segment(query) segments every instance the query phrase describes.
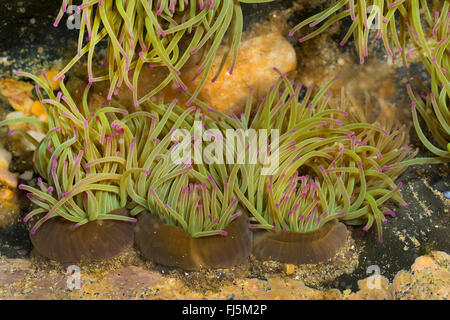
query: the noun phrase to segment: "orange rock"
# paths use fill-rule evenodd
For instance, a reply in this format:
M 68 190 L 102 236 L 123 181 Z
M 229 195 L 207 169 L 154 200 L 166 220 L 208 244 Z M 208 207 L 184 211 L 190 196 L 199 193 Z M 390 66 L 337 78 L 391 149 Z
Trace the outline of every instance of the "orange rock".
M 11 161 L 12 157 L 11 153 L 6 150 L 2 148 L 0 148 L 0 182 L 4 183 L 5 184 L 11 188 L 16 188 L 18 183 L 18 178 L 16 173 L 11 173 L 8 169 L 9 165 Z
M 428 256 L 421 256 L 417 258 L 416 259 L 414 263 L 411 267 L 411 271 L 415 272 L 418 271 L 428 268 L 432 268 L 434 269 L 438 268 L 438 266 L 435 262 L 433 258 Z
M 47 122 L 48 122 L 48 117 L 47 113 L 45 109 L 40 101 L 35 101 L 32 106 L 31 109 L 32 114 L 40 118 L 42 121 Z
M 409 292 L 416 282 L 416 280 L 412 274 L 404 270 L 400 270 L 396 275 L 393 281 L 392 282 L 391 290 L 393 294 L 396 299 L 401 299 L 405 297 L 407 293 L 408 292 Z
M 450 254 L 449 256 L 446 252 L 440 251 L 432 251 L 431 253 L 436 263 L 444 268 L 449 269 L 450 269 Z
M 284 273 L 285 271 L 286 275 L 290 275 L 294 273 L 296 268 L 295 269 L 295 265 L 291 264 L 285 264 L 284 267 Z
M 19 201 L 14 191 L 10 189 L 6 188 L 0 188 L 0 229 L 10 225 L 16 221 L 18 216 L 20 213 Z M 0 174 L 1 174 L 4 169 L 0 169 Z M 4 178 L 0 176 L 0 182 Z
M 262 98 L 279 78 L 279 74 L 272 68 L 276 67 L 281 73 L 288 73 L 292 71 L 296 68 L 296 54 L 294 48 L 283 36 L 275 32 L 260 36 L 255 37 L 241 43 L 239 50 L 239 54 L 232 74 L 229 74 L 232 60 L 231 55 L 218 79 L 214 82 L 211 82 L 217 71 L 220 65 L 225 48 L 221 48 L 214 61 L 213 66 L 208 76 L 204 86 L 200 92 L 198 98 L 213 108 L 228 114 L 237 113 L 241 113 L 244 109 L 248 94 L 251 87 L 254 89 L 255 98 Z M 196 74 L 197 67 L 194 67 L 183 74 L 183 81 L 188 85 Z M 197 77 L 191 86 L 191 90 L 197 86 L 201 77 Z
M 0 188 L 0 199 L 1 201 L 5 201 L 12 200 L 14 196 L 14 192 L 11 190 L 6 188 L 2 188 L 1 190 Z
M 374 275 L 358 281 L 358 286 L 360 290 L 351 296 L 350 299 L 361 300 L 387 300 L 392 298 L 389 288 L 390 288 L 388 279 L 383 276 L 379 275 Z
M 0 90 L 1 94 L 5 96 L 9 101 L 9 102 L 14 109 L 23 113 L 26 115 L 31 115 L 31 108 L 33 104 L 34 100 L 32 96 L 32 91 L 34 87 L 29 83 L 15 80 L 11 79 L 2 79 L 0 82 Z
M 18 184 L 18 180 L 17 175 L 16 173 L 12 173 L 7 170 L 8 169 L 0 168 L 0 181 L 8 186 L 12 188 L 16 188 Z
M 60 80 L 54 81 L 53 82 L 53 78 L 60 72 L 57 70 L 50 70 L 52 71 L 45 72 L 45 74 L 47 77 L 50 83 L 52 90 L 57 90 L 60 88 L 59 81 Z M 42 81 L 47 82 L 43 76 L 42 73 L 39 77 Z

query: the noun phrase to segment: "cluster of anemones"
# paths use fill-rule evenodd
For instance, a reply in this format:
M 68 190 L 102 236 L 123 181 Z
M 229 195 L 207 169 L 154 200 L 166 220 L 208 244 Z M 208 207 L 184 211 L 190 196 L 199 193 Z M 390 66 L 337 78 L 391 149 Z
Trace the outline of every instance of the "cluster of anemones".
M 241 39 L 243 20 L 240 3 L 254 3 L 269 2 L 274 0 L 216 0 L 212 1 L 200 0 L 195 1 L 179 0 L 138 1 L 106 0 L 83 0 L 74 13 L 81 15 L 77 56 L 54 78 L 61 78 L 82 56 L 87 54 L 87 63 L 89 83 L 106 80 L 110 81 L 108 100 L 123 83 L 133 92 L 134 105 L 137 107 L 172 82 L 181 90 L 186 91 L 187 87 L 180 78 L 180 70 L 192 55 L 201 53 L 197 74 L 202 74 L 200 83 L 192 94 L 190 101 L 194 100 L 206 79 L 218 49 L 228 30 L 229 49 L 223 57 L 223 63 L 216 74 L 220 74 L 227 59 L 232 51 L 231 73 L 236 60 L 238 47 Z M 166 78 L 153 90 L 138 98 L 138 80 L 141 69 L 146 64 L 165 67 L 169 72 Z M 104 38 L 108 39 L 108 53 L 104 63 L 108 68 L 108 74 L 99 76 L 94 74 L 93 61 L 96 44 Z M 64 14 L 72 5 L 72 0 L 64 0 L 54 25 L 56 28 Z M 84 45 L 84 39 L 87 34 L 87 44 Z M 184 41 L 189 41 L 185 46 Z
M 389 57 L 396 57 L 396 50 L 406 65 L 407 58 L 412 52 L 406 50 L 407 39 L 418 39 L 425 44 L 426 42 L 422 25 L 421 14 L 428 25 L 433 28 L 433 35 L 438 29 L 447 27 L 448 2 L 444 0 L 433 1 L 431 8 L 426 1 L 414 0 L 408 1 L 402 0 L 398 1 L 390 0 L 340 0 L 322 11 L 301 22 L 291 29 L 289 36 L 293 36 L 298 31 L 306 27 L 313 28 L 320 27 L 297 40 L 301 43 L 316 36 L 342 20 L 349 17 L 352 23 L 339 45 L 343 46 L 352 36 L 362 65 L 369 54 L 368 43 L 375 38 L 382 40 Z M 371 31 L 373 31 L 371 39 Z
M 422 61 L 430 76 L 431 88 L 425 88 L 425 94 L 414 94 L 409 83 L 408 91 L 412 101 L 412 110 L 414 125 L 419 138 L 426 148 L 446 163 L 450 157 L 450 114 L 448 108 L 448 100 L 450 96 L 449 75 L 449 43 L 448 31 L 450 19 L 449 9 L 450 5 L 448 1 L 440 0 L 431 2 L 416 0 L 407 1 L 381 0 L 337 0 L 334 5 L 301 22 L 290 31 L 289 35 L 293 36 L 298 31 L 306 27 L 313 28 L 320 25 L 317 29 L 300 38 L 298 42 L 303 42 L 321 33 L 344 18 L 351 17 L 352 23 L 340 45 L 344 45 L 352 35 L 362 64 L 368 55 L 368 47 L 371 31 L 374 37 L 381 38 L 389 56 L 396 58 L 394 46 L 404 65 L 408 68 L 407 57 L 416 52 Z M 418 119 L 420 114 L 423 119 L 434 141 L 431 141 L 423 131 Z M 412 44 L 415 48 L 408 51 L 407 44 Z
M 308 236 L 301 239 L 302 246 L 318 239 L 340 239 L 322 253 L 310 252 L 315 258 L 296 258 L 293 262 L 315 261 L 334 254 L 345 239 L 345 230 L 337 221 L 364 225 L 365 230 L 376 224 L 381 242 L 382 224 L 387 222 L 385 215 L 393 215 L 386 204 L 391 198 L 406 206 L 399 191 L 401 184 L 393 182 L 409 164 L 437 161 L 432 159 L 413 159 L 415 153 L 410 152 L 403 128 L 367 122 L 362 115 L 351 113 L 351 100 L 342 95 L 338 104 L 328 91 L 331 82 L 314 95 L 312 85 L 303 92 L 301 85 L 295 85 L 282 76 L 258 107 L 252 106 L 252 94 L 242 115 L 227 116 L 204 105 L 183 109 L 174 101 L 166 106 L 149 102 L 130 115 L 123 107 L 105 105 L 94 112 L 87 106 L 89 85 L 85 89 L 81 105 L 77 106 L 60 79 L 61 91 L 55 94 L 48 83 L 28 74 L 18 73 L 29 76 L 37 82 L 36 91 L 49 116 L 47 124 L 39 123 L 46 128 L 46 137 L 37 146 L 34 156 L 35 171 L 40 175 L 36 187 L 21 185 L 36 208 L 26 216 L 25 221 L 40 217 L 31 227 L 31 234 L 52 232 L 51 224 L 67 222 L 69 232 L 58 232 L 59 237 L 75 237 L 74 229 L 84 233 L 76 238 L 89 242 L 92 236 L 99 240 L 92 225 L 104 220 L 116 221 L 120 225 L 136 222 L 134 216 L 143 217 L 137 232 L 141 249 L 155 261 L 188 269 L 197 269 L 207 265 L 228 266 L 237 261 L 228 248 L 241 247 L 240 261 L 250 252 L 251 244 L 249 227 L 263 229 L 284 238 L 286 232 Z M 278 165 L 267 169 L 263 163 L 202 163 L 187 157 L 182 163 L 172 162 L 171 155 L 179 142 L 172 140 L 172 134 L 179 127 L 193 133 L 195 123 L 199 122 L 203 128 L 213 128 L 223 133 L 228 129 L 269 129 L 278 131 L 278 145 L 269 152 L 278 154 Z M 166 238 L 168 234 L 157 232 L 145 223 L 167 225 L 176 239 L 197 239 L 182 251 Z M 221 263 L 211 259 L 221 247 L 219 238 L 226 239 L 231 231 L 234 237 L 222 251 L 230 253 Z M 170 252 L 170 259 L 155 258 L 155 247 L 147 244 L 166 243 Z M 45 237 L 36 235 L 34 243 L 45 252 Z M 13 121 L 38 121 L 32 118 L 4 120 L 0 125 L 6 125 Z M 237 156 L 249 150 L 235 150 L 233 155 Z M 250 215 L 250 226 L 244 213 L 244 207 Z M 257 248 L 265 248 L 264 241 L 259 240 Z M 58 259 L 58 255 L 49 252 L 50 257 Z M 194 148 L 203 142 L 194 141 Z M 305 96 L 299 101 L 301 91 Z M 269 134 L 269 141 L 276 138 Z M 279 257 L 283 262 L 291 260 Z
M 402 183 L 395 184 L 394 180 L 411 164 L 421 162 L 434 162 L 435 160 L 418 159 L 412 160 L 415 154 L 410 151 L 407 142 L 407 137 L 403 128 L 383 126 L 379 123 L 371 124 L 350 113 L 351 102 L 344 95 L 337 106 L 325 86 L 316 96 L 311 97 L 312 87 L 307 88 L 304 99 L 298 102 L 300 84 L 295 87 L 286 79 L 282 79 L 271 91 L 252 119 L 246 119 L 244 114 L 239 122 L 235 117 L 229 117 L 229 122 L 237 128 L 245 126 L 252 129 L 270 128 L 279 130 L 279 147 L 278 152 L 280 161 L 273 174 L 261 175 L 264 166 L 257 164 L 247 164 L 245 169 L 246 187 L 237 191 L 237 195 L 253 216 L 254 222 L 253 227 L 276 231 L 288 230 L 298 232 L 309 232 L 319 229 L 333 218 L 343 221 L 365 221 L 365 230 L 369 229 L 375 221 L 381 239 L 382 224 L 386 223 L 385 214 L 391 214 L 385 203 L 391 198 L 406 206 L 399 192 Z M 282 83 L 286 87 L 280 90 Z

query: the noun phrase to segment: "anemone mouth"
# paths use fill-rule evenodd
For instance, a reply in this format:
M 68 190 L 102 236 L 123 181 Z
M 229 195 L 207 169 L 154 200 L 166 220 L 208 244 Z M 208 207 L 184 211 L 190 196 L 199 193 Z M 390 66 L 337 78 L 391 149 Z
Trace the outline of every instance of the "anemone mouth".
M 274 260 L 279 262 L 299 265 L 302 264 L 313 264 L 323 262 L 334 257 L 337 251 L 346 244 L 347 230 L 345 224 L 332 220 L 318 230 L 305 233 L 300 233 L 289 231 L 270 232 L 255 238 L 253 252 L 256 258 L 260 260 Z
M 74 223 L 60 217 L 56 217 L 48 220 L 38 229 L 34 235 L 30 233 L 30 237 L 34 247 L 38 253 L 48 258 L 64 263 L 71 263 L 83 261 L 87 262 L 111 259 L 116 256 L 125 249 L 133 245 L 134 237 L 134 224 L 129 222 L 114 220 L 97 220 L 89 222 L 74 229 Z M 128 210 L 124 208 L 120 208 L 109 212 L 112 214 L 128 216 Z
M 167 224 L 162 221 L 156 216 L 148 212 L 143 212 L 138 218 L 135 237 L 137 245 L 141 251 L 144 257 L 155 263 L 171 267 L 176 267 L 190 271 L 195 271 L 204 268 L 229 268 L 244 263 L 251 253 L 252 243 L 252 235 L 249 227 L 247 215 L 243 214 L 231 222 L 225 229 L 227 236 L 222 236 L 218 235 L 194 238 L 186 231 L 179 227 Z

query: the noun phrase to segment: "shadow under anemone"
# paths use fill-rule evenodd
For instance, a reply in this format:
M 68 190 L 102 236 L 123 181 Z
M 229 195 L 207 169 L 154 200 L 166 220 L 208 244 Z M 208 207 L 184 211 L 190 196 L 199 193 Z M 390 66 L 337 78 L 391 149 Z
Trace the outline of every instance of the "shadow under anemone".
M 173 225 L 166 224 L 156 216 L 146 211 L 138 216 L 135 237 L 137 245 L 145 257 L 155 263 L 171 267 L 178 267 L 185 270 L 192 271 L 199 270 L 203 268 L 229 268 L 244 263 L 251 253 L 252 243 L 252 234 L 250 230 L 247 215 L 243 214 L 231 222 L 225 229 L 226 235 L 218 235 L 193 238 L 188 232 L 181 228 Z
M 74 223 L 60 217 L 55 217 L 45 222 L 34 234 L 30 233 L 30 237 L 33 244 L 38 253 L 48 258 L 64 263 L 71 263 L 83 261 L 87 262 L 111 259 L 133 245 L 134 237 L 134 223 L 125 221 L 115 220 L 99 220 L 91 221 L 74 229 Z M 109 212 L 112 214 L 128 216 L 128 210 L 124 208 L 120 208 Z

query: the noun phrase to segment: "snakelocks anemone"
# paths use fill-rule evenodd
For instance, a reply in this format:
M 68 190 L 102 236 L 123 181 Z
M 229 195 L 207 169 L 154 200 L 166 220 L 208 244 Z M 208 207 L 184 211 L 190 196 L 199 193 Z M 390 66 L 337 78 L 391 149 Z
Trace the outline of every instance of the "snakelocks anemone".
M 369 54 L 368 49 L 368 43 L 374 39 L 382 39 L 387 54 L 392 57 L 400 55 L 405 65 L 407 65 L 407 57 L 412 52 L 405 50 L 408 38 L 419 37 L 420 41 L 425 41 L 422 24 L 423 19 L 430 28 L 437 22 L 435 26 L 439 28 L 443 25 L 448 28 L 446 21 L 448 9 L 448 1 L 442 0 L 429 1 L 425 0 L 336 0 L 326 9 L 297 24 L 288 34 L 293 37 L 296 32 L 305 28 L 317 28 L 299 39 L 300 43 L 312 38 L 323 32 L 341 20 L 350 17 L 352 23 L 339 45 L 344 46 L 352 35 L 362 65 Z
M 151 174 L 134 174 L 127 177 L 126 186 L 131 201 L 129 205 L 132 215 L 139 215 L 136 230 L 136 242 L 144 256 L 154 262 L 169 266 L 180 267 L 186 270 L 197 270 L 203 267 L 216 268 L 231 267 L 243 262 L 250 255 L 252 242 L 246 214 L 242 208 L 238 208 L 238 201 L 233 191 L 238 167 L 228 173 L 224 164 L 208 165 L 195 161 L 189 156 L 181 158 L 177 161 L 173 158 L 186 141 L 173 140 L 179 129 L 184 129 L 189 143 L 194 138 L 194 149 L 198 148 L 202 137 L 195 137 L 195 122 L 205 126 L 208 121 L 196 107 L 184 110 L 174 102 L 166 107 L 149 102 L 143 109 L 153 110 L 155 114 L 161 113 L 161 120 L 155 116 L 156 120 L 146 126 L 144 118 L 135 118 L 133 130 L 136 134 L 137 141 L 143 142 L 137 144 L 136 151 L 138 155 L 135 166 L 140 167 Z
M 10 135 L 20 133 L 36 145 L 33 160 L 35 171 L 40 175 L 36 187 L 21 185 L 20 189 L 28 191 L 28 197 L 36 208 L 25 217 L 25 222 L 31 221 L 30 234 L 35 248 L 43 255 L 62 262 L 88 261 L 111 258 L 133 243 L 135 215 L 139 220 L 136 230 L 136 241 L 144 256 L 157 263 L 192 270 L 208 267 L 212 268 L 231 267 L 244 262 L 251 253 L 252 239 L 246 211 L 238 206 L 238 201 L 234 193 L 234 187 L 239 167 L 229 172 L 224 164 L 209 167 L 201 163 L 194 163 L 190 157 L 183 157 L 181 162 L 173 161 L 172 156 L 180 145 L 173 138 L 173 133 L 183 129 L 192 134 L 197 121 L 203 126 L 217 127 L 213 121 L 206 118 L 199 108 L 193 107 L 186 110 L 177 105 L 176 98 L 169 106 L 146 102 L 144 109 L 130 114 L 124 108 L 105 105 L 93 111 L 87 103 L 90 85 L 85 88 L 81 105 L 77 106 L 67 90 L 62 79 L 58 82 L 62 90 L 55 95 L 47 78 L 43 81 L 29 73 L 17 72 L 17 76 L 26 76 L 36 81 L 36 92 L 48 115 L 48 125 L 33 117 L 6 120 L 1 122 L 0 127 L 15 122 L 30 122 L 40 125 L 46 133 L 45 138 L 39 143 L 23 131 L 10 131 Z M 194 148 L 199 148 L 196 141 Z
M 327 91 L 331 84 L 324 87 L 312 97 L 313 86 L 309 86 L 302 101 L 298 101 L 301 85 L 294 86 L 284 77 L 272 88 L 265 100 L 257 109 L 255 116 L 249 121 L 251 102 L 247 104 L 246 112 L 239 117 L 233 116 L 224 121 L 235 128 L 261 130 L 276 130 L 267 136 L 271 146 L 263 146 L 259 140 L 257 152 L 261 160 L 278 156 L 279 162 L 272 167 L 249 161 L 241 167 L 242 171 L 240 177 L 245 177 L 235 190 L 238 198 L 253 216 L 252 228 L 264 229 L 270 232 L 255 239 L 254 254 L 261 259 L 272 259 L 287 263 L 315 263 L 331 258 L 346 240 L 346 229 L 338 220 L 350 224 L 365 224 L 364 230 L 369 230 L 375 223 L 381 241 L 383 224 L 387 223 L 385 215 L 394 215 L 387 205 L 387 201 L 391 199 L 407 207 L 399 191 L 403 183 L 395 184 L 394 180 L 411 164 L 422 163 L 437 163 L 436 159 L 413 159 L 415 153 L 410 153 L 404 128 L 367 123 L 363 115 L 350 113 L 352 102 L 343 92 L 338 103 Z M 246 152 L 258 142 L 250 140 L 245 146 Z
M 35 122 L 43 127 L 47 134 L 40 143 L 28 137 L 37 146 L 33 158 L 34 169 L 40 176 L 35 187 L 20 184 L 19 189 L 28 191 L 27 196 L 35 207 L 23 220 L 32 223 L 30 230 L 31 239 L 36 249 L 45 256 L 64 262 L 73 262 L 83 260 L 98 260 L 112 257 L 133 243 L 133 230 L 136 219 L 129 216 L 128 211 L 121 204 L 120 197 L 126 197 L 120 190 L 129 174 L 140 169 L 129 167 L 135 143 L 134 137 L 122 125 L 121 119 L 126 122 L 128 112 L 122 109 L 106 107 L 91 113 L 87 104 L 88 86 L 84 94 L 82 106 L 77 106 L 66 89 L 62 80 L 60 80 L 61 91 L 55 96 L 48 81 L 47 83 L 30 74 L 24 73 L 16 73 L 17 75 L 31 77 L 36 83 L 36 92 L 48 115 L 48 125 L 31 118 L 18 118 L 1 122 L 0 126 L 7 125 L 13 122 Z M 18 131 L 10 131 L 10 136 Z M 23 131 L 18 133 L 27 136 Z
M 450 114 L 448 106 L 448 102 L 450 95 L 449 75 L 450 65 L 448 30 L 450 22 L 449 8 L 450 6 L 449 2 L 445 2 L 441 11 L 436 13 L 432 30 L 432 37 L 430 41 L 425 38 L 425 32 L 421 27 L 420 23 L 416 23 L 414 40 L 414 44 L 426 69 L 430 76 L 431 89 L 424 86 L 425 95 L 413 92 L 410 84 L 407 85 L 407 89 L 412 102 L 412 112 L 414 125 L 419 138 L 426 148 L 434 154 L 448 162 L 450 158 Z M 422 117 L 434 140 L 434 143 L 428 139 L 422 129 L 419 120 L 419 115 Z M 420 21 L 420 16 L 416 16 L 414 21 Z
M 228 30 L 228 52 L 224 55 L 222 64 L 217 73 L 217 77 L 221 72 L 228 57 L 232 51 L 231 74 L 236 59 L 242 32 L 243 21 L 241 3 L 256 3 L 269 2 L 273 0 L 163 0 L 152 1 L 144 0 L 84 0 L 77 8 L 75 14 L 81 15 L 78 46 L 78 53 L 60 73 L 55 76 L 55 80 L 64 75 L 82 56 L 87 54 L 88 79 L 90 83 L 105 80 L 110 80 L 108 100 L 123 83 L 133 92 L 134 103 L 136 107 L 172 82 L 182 91 L 186 91 L 187 87 L 180 78 L 180 70 L 190 57 L 198 52 L 202 54 L 198 66 L 198 73 L 201 77 L 200 85 L 191 94 L 190 102 L 194 101 L 206 79 L 217 51 Z M 141 97 L 138 94 L 138 80 L 140 71 L 144 64 L 166 67 L 169 72 L 167 76 L 155 89 Z M 104 64 L 108 66 L 108 75 L 94 74 L 93 60 L 96 44 L 105 37 L 109 39 L 107 57 Z M 53 26 L 58 26 L 64 14 L 72 5 L 72 0 L 63 0 L 61 8 Z M 83 43 L 87 33 L 87 44 Z
M 24 132 L 12 130 L 10 134 L 20 133 L 36 145 L 33 164 L 39 176 L 36 187 L 21 185 L 35 208 L 24 219 L 32 223 L 30 234 L 36 249 L 45 256 L 64 262 L 105 259 L 115 256 L 132 243 L 134 238 L 144 256 L 154 262 L 187 270 L 231 267 L 245 262 L 252 250 L 252 229 L 262 230 L 254 240 L 253 251 L 257 258 L 275 260 L 287 263 L 316 263 L 329 259 L 345 244 L 347 232 L 344 224 L 363 224 L 366 231 L 376 224 L 380 242 L 387 215 L 395 216 L 388 204 L 391 199 L 407 207 L 399 192 L 402 184 L 393 182 L 409 165 L 424 163 L 441 163 L 441 158 L 415 158 L 407 143 L 408 138 L 404 129 L 388 122 L 369 123 L 363 112 L 343 90 L 337 100 L 328 92 L 331 82 L 314 95 L 312 85 L 302 91 L 302 85 L 290 82 L 283 73 L 259 107 L 253 108 L 251 93 L 243 114 L 228 116 L 203 104 L 186 109 L 179 106 L 176 99 L 168 105 L 145 102 L 142 109 L 131 114 L 115 102 L 92 111 L 87 103 L 90 85 L 86 87 L 80 105 L 76 105 L 61 79 L 61 91 L 54 95 L 47 77 L 44 81 L 28 73 L 16 73 L 33 79 L 36 83 L 36 92 L 48 115 L 48 124 L 32 117 L 4 120 L 0 125 L 7 125 L 13 122 L 32 122 L 42 127 L 47 136 L 39 143 Z M 234 159 L 225 163 L 216 152 L 198 159 L 197 152 L 206 151 L 205 141 L 221 142 Z M 230 129 L 234 129 L 237 146 L 224 135 Z M 259 131 L 259 139 L 246 141 L 244 136 Z

